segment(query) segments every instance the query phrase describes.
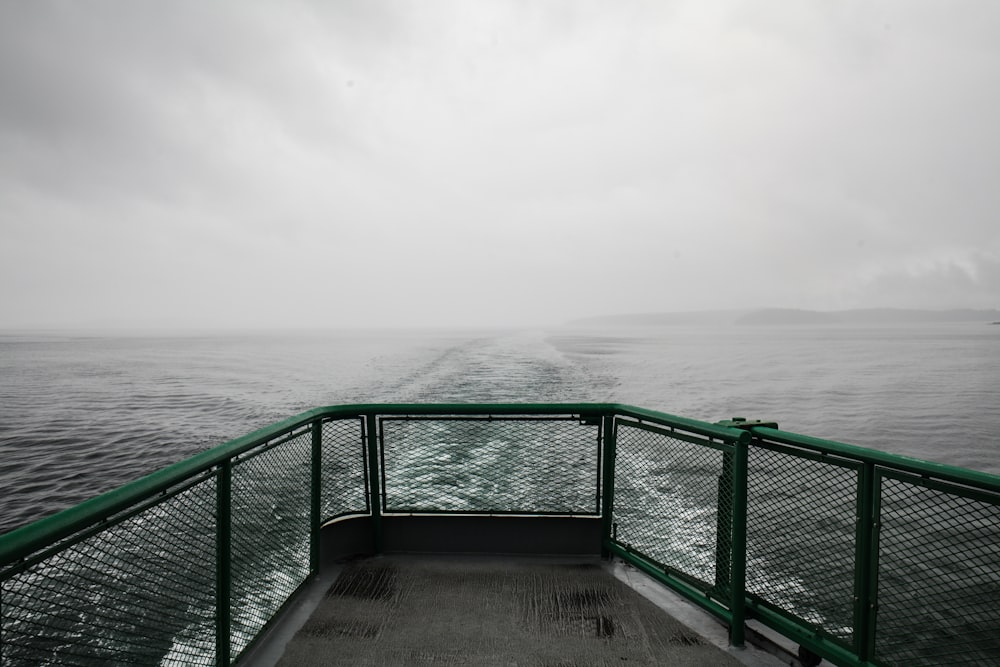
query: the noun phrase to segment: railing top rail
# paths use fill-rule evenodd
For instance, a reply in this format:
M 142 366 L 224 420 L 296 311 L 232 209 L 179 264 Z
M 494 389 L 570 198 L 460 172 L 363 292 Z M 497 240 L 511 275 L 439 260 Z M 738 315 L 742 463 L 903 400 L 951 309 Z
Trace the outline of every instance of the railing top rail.
M 732 440 L 740 439 L 740 431 L 654 411 L 611 403 L 525 403 L 481 404 L 475 403 L 429 404 L 356 404 L 318 407 L 237 438 L 74 506 L 0 536 L 0 565 L 15 562 L 38 549 L 51 544 L 130 507 L 147 498 L 179 484 L 263 443 L 302 427 L 318 419 L 341 419 L 373 414 L 386 416 L 427 415 L 573 415 L 592 417 L 619 414 L 655 421 L 706 435 Z
M 723 440 L 732 443 L 748 443 L 751 438 L 749 434 L 744 430 L 723 425 L 710 423 L 629 405 L 615 404 L 611 407 L 618 416 L 625 416 L 670 426 L 691 432 Z
M 368 404 L 333 406 L 318 408 L 328 416 L 366 414 L 377 414 L 385 416 L 404 415 L 546 415 L 569 414 L 591 417 L 610 415 L 625 416 L 669 426 L 729 442 L 748 442 L 750 437 L 744 430 L 624 404 L 614 403 L 508 403 L 500 404 L 461 403 L 457 404 Z
M 0 536 L 0 566 L 14 562 L 38 549 L 69 536 L 103 519 L 126 509 L 145 499 L 168 489 L 217 466 L 226 460 L 258 445 L 309 423 L 322 413 L 322 409 L 308 411 L 234 439 L 95 497 Z
M 729 442 L 746 442 L 750 437 L 747 431 L 618 403 L 520 403 L 486 404 L 478 403 L 422 404 L 355 404 L 318 407 L 225 443 L 60 512 L 0 536 L 0 564 L 12 563 L 39 548 L 59 540 L 156 494 L 217 466 L 229 459 L 272 439 L 300 428 L 318 419 L 341 419 L 373 414 L 385 416 L 482 415 L 577 415 L 584 418 L 617 415 L 665 425 Z M 894 469 L 1000 492 L 1000 476 L 917 459 L 761 426 L 748 429 L 757 437 L 837 455 Z
M 579 415 L 585 417 L 601 416 L 613 412 L 616 404 L 598 403 L 421 403 L 377 404 L 353 404 L 326 406 L 318 408 L 310 412 L 319 412 L 322 418 L 344 418 L 372 414 L 384 416 L 469 416 L 489 415 L 504 416 L 567 415 Z
M 971 486 L 1000 494 L 1000 475 L 992 474 L 924 460 L 819 438 L 784 431 L 769 427 L 760 426 L 749 428 L 753 434 L 762 439 L 799 447 L 818 452 L 831 454 L 895 470 Z

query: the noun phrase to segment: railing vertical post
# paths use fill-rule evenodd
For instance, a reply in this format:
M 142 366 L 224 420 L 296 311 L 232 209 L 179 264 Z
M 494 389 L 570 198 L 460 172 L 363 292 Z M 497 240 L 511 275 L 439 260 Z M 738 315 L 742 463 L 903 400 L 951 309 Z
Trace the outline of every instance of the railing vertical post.
M 731 570 L 730 585 L 731 600 L 730 607 L 732 615 L 730 630 L 730 644 L 735 647 L 744 646 L 746 609 L 745 594 L 747 534 L 747 502 L 749 437 L 735 442 L 735 450 L 733 454 L 732 519 Z
M 367 446 L 370 504 L 374 542 L 374 548 L 376 555 L 383 551 L 383 537 L 381 517 L 382 510 L 381 501 L 381 494 L 383 487 L 379 451 L 379 435 L 377 429 L 377 419 L 375 414 L 366 415 Z
M 866 462 L 859 471 L 857 496 L 854 601 L 854 649 L 861 661 L 871 661 L 874 655 L 875 613 L 875 596 L 877 576 L 877 554 L 878 544 L 875 536 L 877 507 L 876 502 L 876 485 L 874 464 Z
M 615 490 L 614 486 L 617 434 L 617 422 L 615 413 L 602 416 L 603 451 L 602 470 L 602 502 L 601 506 L 602 526 L 602 542 L 601 547 L 602 557 L 607 558 L 611 555 L 608 546 L 612 540 L 613 528 L 614 496 Z
M 232 464 L 231 459 L 227 459 L 219 466 L 217 480 L 216 543 L 216 666 L 227 667 L 231 664 L 231 587 L 232 505 L 231 498 Z
M 310 506 L 311 510 L 310 551 L 310 571 L 315 574 L 319 569 L 321 508 L 320 503 L 322 487 L 322 422 L 318 419 L 312 423 L 311 462 L 311 481 Z

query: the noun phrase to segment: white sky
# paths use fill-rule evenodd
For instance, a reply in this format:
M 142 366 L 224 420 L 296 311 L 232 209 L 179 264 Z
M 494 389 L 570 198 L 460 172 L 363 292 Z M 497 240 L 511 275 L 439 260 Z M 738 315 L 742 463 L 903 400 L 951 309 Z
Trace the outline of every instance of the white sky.
M 1000 4 L 991 0 L 915 0 L 500 2 L 0 1 L 0 327 L 165 326 L 193 327 L 548 324 L 588 315 L 749 307 L 1000 307 Z

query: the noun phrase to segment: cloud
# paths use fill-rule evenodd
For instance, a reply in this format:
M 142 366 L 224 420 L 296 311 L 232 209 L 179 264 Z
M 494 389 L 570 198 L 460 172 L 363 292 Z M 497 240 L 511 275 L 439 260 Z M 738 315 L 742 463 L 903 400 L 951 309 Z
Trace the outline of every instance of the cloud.
M 975 255 L 970 259 L 940 260 L 917 262 L 904 266 L 885 269 L 860 281 L 851 298 L 854 306 L 865 307 L 937 308 L 941 309 L 956 308 L 993 309 L 998 308 L 997 288 L 1000 284 L 1000 258 Z
M 1000 142 L 993 119 L 1000 116 L 1000 49 L 994 41 L 1000 10 L 974 1 L 946 11 L 930 1 L 788 6 L 784 3 L 481 3 L 305 2 L 245 6 L 232 3 L 7 3 L 0 12 L 0 326 L 154 319 L 194 326 L 262 326 L 280 306 L 287 324 L 545 322 L 598 313 L 765 305 L 786 307 L 995 305 L 1000 299 L 997 279 Z

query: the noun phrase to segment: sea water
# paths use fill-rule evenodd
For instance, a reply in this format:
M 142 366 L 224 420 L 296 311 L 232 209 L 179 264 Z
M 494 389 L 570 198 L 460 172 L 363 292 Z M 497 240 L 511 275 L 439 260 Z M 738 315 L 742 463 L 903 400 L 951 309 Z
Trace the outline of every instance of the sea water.
M 624 328 L 571 327 L 529 330 L 428 330 L 153 334 L 0 334 L 0 534 L 226 441 L 315 406 L 372 402 L 622 402 L 707 421 L 740 416 L 778 421 L 782 429 L 1000 474 L 1000 327 L 974 323 L 894 326 L 676 326 Z

